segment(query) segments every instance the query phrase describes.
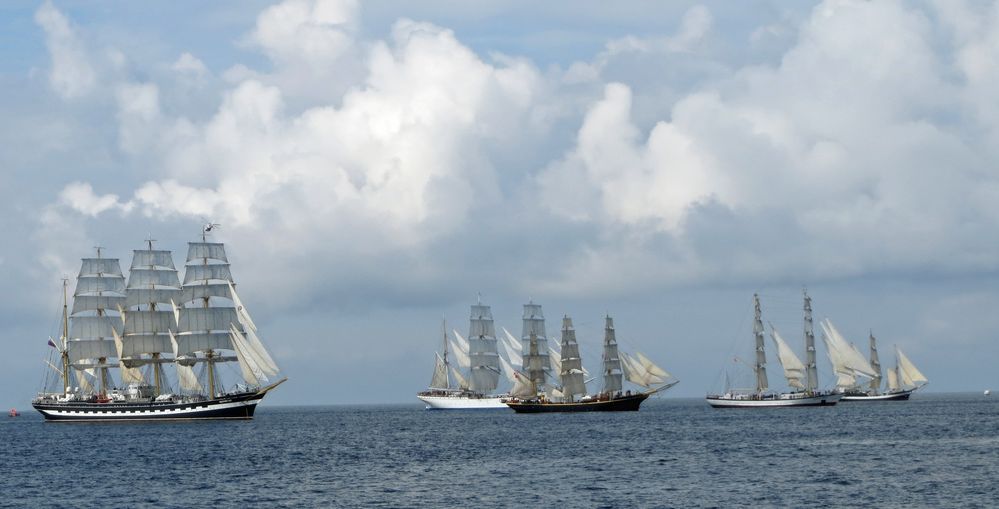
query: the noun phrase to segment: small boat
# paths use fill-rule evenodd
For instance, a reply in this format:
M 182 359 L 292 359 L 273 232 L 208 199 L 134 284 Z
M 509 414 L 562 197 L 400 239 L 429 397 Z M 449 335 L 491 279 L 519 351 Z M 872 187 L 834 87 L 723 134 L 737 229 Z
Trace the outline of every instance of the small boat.
M 17 417 L 20 415 L 18 411 L 14 408 L 11 408 L 8 413 L 9 417 Z

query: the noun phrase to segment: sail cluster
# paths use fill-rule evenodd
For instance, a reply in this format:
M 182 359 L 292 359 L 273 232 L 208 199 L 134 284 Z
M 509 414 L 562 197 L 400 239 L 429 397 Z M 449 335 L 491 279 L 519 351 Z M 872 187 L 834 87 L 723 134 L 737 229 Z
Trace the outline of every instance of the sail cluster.
M 588 373 L 583 366 L 575 331 L 570 316 L 563 317 L 560 342 L 549 345 L 541 306 L 532 302 L 524 305 L 522 337 L 518 339 L 505 328 L 501 328 L 502 334 L 497 337 L 490 307 L 480 303 L 472 306 L 468 338 L 452 328 L 451 338 L 445 335 L 443 352 L 435 354 L 434 370 L 429 388 L 433 390 L 452 390 L 452 377 L 459 390 L 482 396 L 497 388 L 501 372 L 512 387 L 506 392 L 512 397 L 532 398 L 544 393 L 550 398 L 572 401 L 587 395 L 586 380 Z M 619 352 L 612 319 L 607 316 L 603 349 L 603 394 L 613 395 L 621 392 L 623 378 L 649 389 L 664 383 L 658 390 L 677 382 L 666 384 L 671 375 L 638 352 L 634 358 Z M 462 372 L 471 373 L 467 378 Z
M 118 259 L 100 257 L 83 259 L 75 290 L 65 343 L 65 354 L 72 366 L 81 372 L 78 385 L 86 392 L 103 392 L 112 385 L 107 369 L 118 368 L 122 384 L 153 384 L 162 393 L 171 386 L 162 367 L 171 364 L 175 369 L 178 385 L 182 390 L 200 393 L 205 387 L 194 370 L 196 364 L 237 361 L 246 383 L 257 384 L 278 373 L 278 368 L 256 334 L 256 327 L 235 291 L 223 244 L 208 242 L 190 242 L 182 284 L 170 250 L 153 249 L 151 240 L 146 249 L 134 250 L 127 281 L 121 270 Z M 100 388 L 93 388 L 94 369 L 100 370 Z
M 834 372 L 837 377 L 837 386 L 843 388 L 856 386 L 858 376 L 873 378 L 879 375 L 854 345 L 848 343 L 828 318 L 820 322 L 823 332 L 823 336 Z

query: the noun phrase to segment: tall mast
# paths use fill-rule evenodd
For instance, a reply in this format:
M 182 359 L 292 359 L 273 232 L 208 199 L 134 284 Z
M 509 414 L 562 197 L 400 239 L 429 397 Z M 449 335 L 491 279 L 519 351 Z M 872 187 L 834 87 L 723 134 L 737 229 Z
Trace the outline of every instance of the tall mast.
M 870 362 L 872 367 L 877 374 L 877 376 L 872 378 L 869 383 L 869 390 L 877 392 L 881 386 L 882 376 L 882 370 L 876 345 L 876 341 L 872 331 L 869 331 L 870 351 Z
M 69 385 L 69 362 L 68 341 L 69 331 L 68 308 L 68 298 L 67 294 L 68 282 L 68 278 L 63 278 L 63 291 L 64 295 L 63 316 L 62 350 L 61 355 L 63 370 L 64 394 L 68 393 Z
M 151 355 L 153 359 L 155 394 L 158 397 L 162 392 L 162 369 L 159 362 L 160 356 L 160 352 L 153 352 Z M 153 250 L 153 243 L 156 239 L 152 239 L 150 234 L 150 238 L 147 239 L 147 245 L 150 252 Z M 150 302 L 149 307 L 151 311 L 156 311 L 156 302 Z
M 605 333 L 602 358 L 603 362 L 603 370 L 604 386 L 603 391 L 611 395 L 622 390 L 622 377 L 623 371 L 618 349 L 613 321 L 613 318 L 608 315 L 605 318 Z
M 448 358 L 448 342 L 446 328 L 446 318 L 442 315 L 442 331 L 443 355 L 444 369 L 446 384 L 446 388 L 450 389 L 449 363 Z
M 806 369 L 807 373 L 806 388 L 807 392 L 815 392 L 818 387 L 816 360 L 815 339 L 814 334 L 812 314 L 811 299 L 806 289 L 803 289 L 804 307 L 804 332 L 806 352 Z
M 756 387 L 756 392 L 761 393 L 768 389 L 768 382 L 765 365 L 766 361 L 764 346 L 764 330 L 762 322 L 760 302 L 757 294 L 754 294 L 754 324 L 753 331 L 755 340 L 756 362 L 754 368 L 757 380 Z

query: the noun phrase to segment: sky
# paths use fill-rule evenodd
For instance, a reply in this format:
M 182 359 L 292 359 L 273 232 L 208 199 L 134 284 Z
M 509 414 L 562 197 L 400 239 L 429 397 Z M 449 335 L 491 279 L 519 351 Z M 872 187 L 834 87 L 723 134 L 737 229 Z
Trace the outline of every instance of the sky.
M 109 1 L 5 2 L 0 8 L 0 223 L 6 234 L 0 254 L 5 286 L 0 305 L 0 405 L 25 408 L 41 386 L 50 337 L 59 337 L 62 283 L 98 245 L 125 265 L 147 237 L 174 253 L 177 265 L 207 220 L 222 224 L 214 240 L 225 242 L 241 297 L 288 380 L 265 405 L 408 403 L 429 383 L 443 317 L 448 327 L 467 332 L 469 308 L 479 298 L 491 306 L 497 324 L 519 335 L 523 303 L 542 303 L 553 338 L 564 314 L 573 317 L 585 365 L 597 372 L 604 314 L 613 315 L 623 350 L 644 352 L 681 381 L 664 397 L 697 397 L 720 389 L 725 371 L 748 380 L 748 370 L 734 359 L 751 357 L 753 293 L 760 293 L 764 317 L 801 353 L 802 288 L 812 295 L 816 321 L 826 317 L 865 352 L 869 332 L 878 336 L 883 364 L 893 365 L 892 345 L 898 345 L 931 380 L 927 392 L 976 391 L 999 386 L 999 91 L 999 3 L 958 1 L 686 2 L 417 2 L 314 0 L 144 3 Z M 830 364 L 820 355 L 820 379 L 831 386 Z M 771 351 L 771 386 L 783 385 Z

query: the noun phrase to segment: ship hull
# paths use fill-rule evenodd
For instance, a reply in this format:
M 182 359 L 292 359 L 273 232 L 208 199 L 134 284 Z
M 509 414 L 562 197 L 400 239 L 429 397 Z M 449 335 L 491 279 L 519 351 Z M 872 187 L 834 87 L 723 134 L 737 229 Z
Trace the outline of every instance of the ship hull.
M 785 407 L 828 406 L 834 405 L 843 398 L 842 394 L 832 393 L 834 394 L 821 394 L 813 396 L 798 396 L 780 395 L 770 398 L 760 398 L 717 396 L 710 396 L 705 399 L 714 408 L 762 408 Z
M 643 393 L 608 400 L 570 403 L 513 401 L 507 401 L 506 405 L 518 413 L 540 413 L 563 412 L 585 412 L 608 411 L 638 411 L 642 403 L 650 396 Z
M 178 403 L 168 402 L 115 402 L 101 403 L 79 402 L 34 402 L 32 406 L 49 421 L 75 421 L 79 422 L 110 421 L 145 421 L 223 419 L 252 419 L 256 406 L 263 398 L 266 393 L 256 392 L 246 392 L 203 401 Z
M 848 393 L 843 396 L 842 401 L 904 401 L 909 399 L 914 390 L 909 390 L 892 393 L 871 395 L 863 394 L 850 394 Z
M 426 409 L 431 410 L 476 410 L 505 409 L 509 407 L 502 401 L 503 397 L 497 396 L 471 397 L 464 395 L 427 395 L 421 394 L 416 396 L 426 404 Z

